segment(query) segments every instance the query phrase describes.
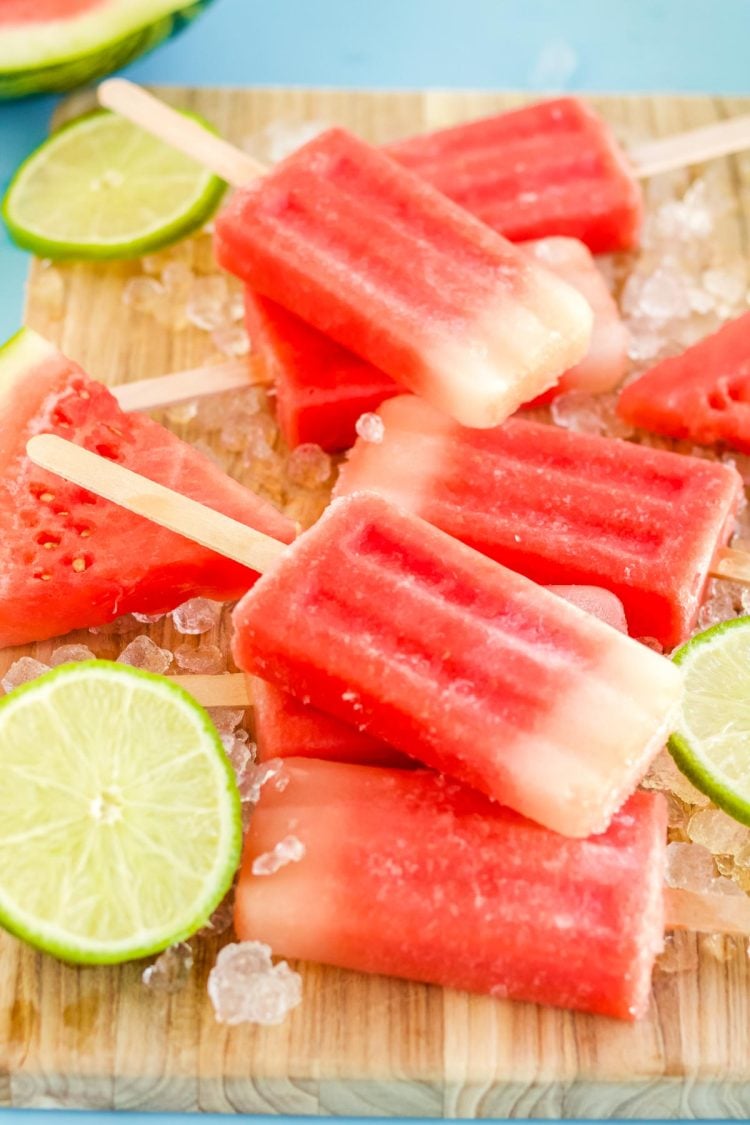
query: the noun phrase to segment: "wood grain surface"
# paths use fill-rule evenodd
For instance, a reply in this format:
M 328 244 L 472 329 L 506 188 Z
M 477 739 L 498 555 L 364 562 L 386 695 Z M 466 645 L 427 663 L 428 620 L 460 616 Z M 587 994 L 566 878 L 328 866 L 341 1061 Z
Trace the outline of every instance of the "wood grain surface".
M 750 1115 L 750 966 L 743 941 L 725 941 L 726 961 L 712 957 L 693 934 L 679 938 L 698 957 L 695 971 L 656 974 L 649 1016 L 636 1026 L 304 964 L 302 1005 L 278 1029 L 224 1028 L 215 1022 L 206 994 L 206 977 L 218 949 L 215 940 L 199 944 L 191 984 L 173 997 L 149 993 L 140 982 L 143 965 L 84 969 L 67 967 L 0 935 L 0 1106 L 189 1110 L 268 1113 L 498 1117 L 744 1117 Z M 206 335 L 189 326 L 178 332 L 122 305 L 122 291 L 133 265 L 64 265 L 64 304 L 55 312 L 31 287 L 26 320 L 96 376 L 110 385 L 212 361 Z M 269 89 L 164 91 L 170 102 L 202 111 L 230 139 L 239 142 L 274 120 L 340 122 L 376 142 L 478 116 L 525 100 L 513 94 L 377 93 Z M 748 110 L 750 103 L 738 99 L 657 97 L 608 98 L 591 98 L 628 140 L 644 140 Z M 747 251 L 750 216 L 750 157 L 722 161 L 713 182 L 734 196 L 737 205 L 721 224 L 717 254 Z M 85 632 L 73 635 L 107 657 L 114 654 L 118 638 Z M 47 643 L 0 653 L 0 672 L 26 650 L 44 659 L 54 645 Z M 149 628 L 156 641 L 171 643 L 175 638 L 168 619 Z M 63 112 L 74 113 L 86 103 L 79 97 Z M 218 637 L 226 643 L 226 621 Z M 176 430 L 191 437 L 189 425 Z

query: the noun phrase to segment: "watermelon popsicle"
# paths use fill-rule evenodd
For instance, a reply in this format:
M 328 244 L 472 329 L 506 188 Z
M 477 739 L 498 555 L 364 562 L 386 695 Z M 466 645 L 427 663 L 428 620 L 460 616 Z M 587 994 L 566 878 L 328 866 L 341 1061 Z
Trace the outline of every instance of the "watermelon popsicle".
M 633 248 L 637 243 L 644 211 L 641 189 L 609 126 L 589 105 L 574 97 L 564 97 L 527 106 L 468 123 L 395 142 L 385 149 L 390 155 L 513 242 L 555 235 L 572 236 L 586 243 L 594 253 Z
M 291 759 L 283 767 L 284 788 L 264 785 L 247 836 L 235 907 L 235 928 L 239 939 L 268 942 L 277 954 L 485 993 L 498 997 L 573 1008 L 631 1020 L 645 1014 L 653 962 L 663 943 L 666 812 L 662 797 L 640 791 L 631 797 L 604 834 L 581 840 L 565 839 L 458 784 L 428 771 L 403 771 Z M 294 836 L 305 848 L 303 857 L 270 875 L 253 874 L 253 865 L 287 836 Z
M 355 438 L 355 424 L 361 414 L 375 410 L 382 401 L 401 392 L 401 388 L 382 371 L 318 331 L 287 310 L 247 288 L 245 293 L 247 331 L 276 386 L 278 423 L 287 443 L 294 446 L 302 442 L 315 442 L 330 452 L 350 447 Z M 542 396 L 545 400 L 559 393 L 575 389 L 597 394 L 612 389 L 624 376 L 627 360 L 627 333 L 601 273 L 584 244 L 572 238 L 549 238 L 520 244 L 519 248 L 580 291 L 595 314 L 590 346 L 585 358 L 562 375 L 558 383 Z
M 677 666 L 554 595 L 372 494 L 358 494 L 334 502 L 314 526 L 288 547 L 53 435 L 39 435 L 28 442 L 28 456 L 37 464 L 265 573 L 235 608 L 233 649 L 237 665 L 406 753 L 478 787 L 496 799 L 566 835 L 581 836 L 605 829 L 613 814 L 635 786 L 667 734 L 682 682 Z
M 399 396 L 380 406 L 385 436 L 380 444 L 357 441 L 336 485 L 337 496 L 368 488 L 386 497 L 507 566 L 545 584 L 571 583 L 603 586 L 621 598 L 632 635 L 656 638 L 669 649 L 690 635 L 711 569 L 734 527 L 734 517 L 743 497 L 742 480 L 731 466 L 514 418 L 492 431 L 475 432 L 454 423 L 414 396 Z
M 218 263 L 263 295 L 292 310 L 305 321 L 469 426 L 486 427 L 497 423 L 530 398 L 548 389 L 564 371 L 580 360 L 590 344 L 592 310 L 578 292 L 524 256 L 508 242 L 381 153 L 341 129 L 331 129 L 305 145 L 267 175 L 237 192 L 215 221 L 215 246 Z

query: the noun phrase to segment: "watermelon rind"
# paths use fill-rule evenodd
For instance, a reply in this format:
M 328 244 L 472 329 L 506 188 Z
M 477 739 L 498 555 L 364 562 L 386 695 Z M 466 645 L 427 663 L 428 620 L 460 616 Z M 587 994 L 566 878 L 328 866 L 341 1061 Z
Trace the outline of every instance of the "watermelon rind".
M 4 26 L 0 35 L 0 99 L 19 98 L 33 94 L 63 92 L 94 81 L 126 65 L 189 25 L 213 0 L 196 0 L 188 4 L 183 0 L 105 0 L 102 8 L 65 20 Z

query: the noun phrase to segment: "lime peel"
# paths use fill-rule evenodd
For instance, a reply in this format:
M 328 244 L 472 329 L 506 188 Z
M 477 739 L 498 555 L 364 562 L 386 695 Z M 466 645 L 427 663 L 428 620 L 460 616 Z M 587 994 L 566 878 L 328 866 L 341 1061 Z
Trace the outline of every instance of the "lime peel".
M 73 963 L 114 963 L 150 955 L 188 937 L 204 925 L 229 889 L 240 859 L 242 835 L 240 798 L 234 773 L 209 716 L 184 689 L 166 679 L 125 665 L 96 660 L 64 665 L 23 686 L 0 701 L 0 925 L 37 948 Z
M 673 660 L 683 668 L 684 678 L 683 700 L 668 747 L 678 767 L 701 792 L 737 821 L 750 826 L 750 617 L 745 616 L 720 623 L 695 636 L 674 653 Z

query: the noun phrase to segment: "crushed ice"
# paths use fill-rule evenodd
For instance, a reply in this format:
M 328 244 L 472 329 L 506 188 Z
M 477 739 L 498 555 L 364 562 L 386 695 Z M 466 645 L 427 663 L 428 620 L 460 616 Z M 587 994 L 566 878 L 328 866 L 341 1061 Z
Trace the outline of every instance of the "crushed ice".
M 302 996 L 302 979 L 284 960 L 273 965 L 270 947 L 262 942 L 247 941 L 227 945 L 220 952 L 208 979 L 208 992 L 217 1021 L 231 1026 L 247 1022 L 270 1026 L 281 1024 L 290 1011 L 300 1003 Z

